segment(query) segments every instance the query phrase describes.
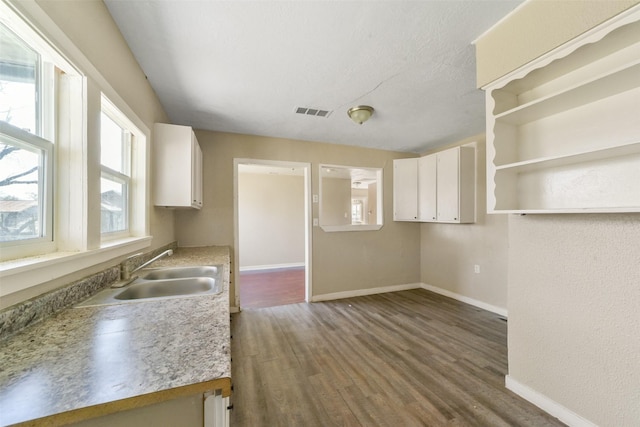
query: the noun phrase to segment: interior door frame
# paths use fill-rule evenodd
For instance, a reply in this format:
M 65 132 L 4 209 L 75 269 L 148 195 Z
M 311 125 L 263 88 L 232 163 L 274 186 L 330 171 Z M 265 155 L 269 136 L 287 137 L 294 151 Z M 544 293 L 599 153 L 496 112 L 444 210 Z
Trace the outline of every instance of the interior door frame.
M 309 302 L 312 295 L 312 236 L 312 196 L 311 175 L 312 167 L 311 163 L 305 162 L 295 162 L 259 159 L 239 158 L 234 158 L 233 180 L 234 190 L 234 264 L 233 269 L 235 288 L 235 300 L 233 304 L 239 311 L 241 303 L 239 295 L 239 281 L 240 275 L 239 256 L 240 252 L 239 237 L 238 186 L 238 181 L 239 165 L 253 165 L 270 166 L 286 168 L 303 168 L 304 183 L 305 251 L 305 301 Z

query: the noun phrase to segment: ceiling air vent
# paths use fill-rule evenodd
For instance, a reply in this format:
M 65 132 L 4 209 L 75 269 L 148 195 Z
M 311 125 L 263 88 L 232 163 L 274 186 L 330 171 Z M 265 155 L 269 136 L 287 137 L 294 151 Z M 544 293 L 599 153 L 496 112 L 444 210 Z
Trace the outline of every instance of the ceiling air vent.
M 300 114 L 321 117 L 327 117 L 330 115 L 331 111 L 314 108 L 301 107 L 297 107 L 295 111 L 298 114 Z

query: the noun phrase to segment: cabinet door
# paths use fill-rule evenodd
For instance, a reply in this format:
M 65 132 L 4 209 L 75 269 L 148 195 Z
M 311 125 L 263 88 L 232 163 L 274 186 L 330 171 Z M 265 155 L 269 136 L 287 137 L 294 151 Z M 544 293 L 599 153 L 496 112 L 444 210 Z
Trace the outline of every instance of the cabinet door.
M 155 176 L 155 204 L 159 206 L 176 207 L 192 207 L 193 182 L 192 178 L 193 150 L 193 139 L 191 127 L 157 123 L 154 127 L 154 143 L 153 148 L 155 160 L 154 170 Z
M 433 155 L 425 156 L 418 159 L 418 217 L 421 222 L 432 222 L 437 220 L 437 157 L 434 153 Z
M 418 189 L 418 158 L 412 158 L 410 159 L 398 159 L 394 160 L 393 188 L 394 216 L 394 221 L 416 221 L 418 216 L 418 199 L 417 195 Z
M 202 152 L 194 134 L 192 137 L 192 172 L 191 176 L 192 182 L 191 186 L 192 196 L 192 206 L 199 209 L 202 207 L 203 201 L 203 189 L 202 185 L 203 179 L 203 174 L 202 163 L 203 165 Z
M 442 151 L 437 154 L 437 182 L 438 186 L 437 197 L 437 217 L 438 221 L 447 221 L 456 222 L 460 220 L 459 215 L 459 148 Z

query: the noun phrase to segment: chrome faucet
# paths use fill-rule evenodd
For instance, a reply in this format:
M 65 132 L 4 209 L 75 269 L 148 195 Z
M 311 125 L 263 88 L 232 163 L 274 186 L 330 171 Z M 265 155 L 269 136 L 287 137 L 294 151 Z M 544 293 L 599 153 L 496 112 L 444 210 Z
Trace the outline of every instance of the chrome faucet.
M 135 254 L 129 257 L 123 261 L 120 265 L 121 281 L 111 287 L 121 287 L 126 285 L 130 283 L 138 277 L 135 275 L 132 279 L 130 275 L 160 259 L 166 256 L 172 256 L 174 251 L 170 249 L 165 251 L 153 258 L 134 269 L 130 271 L 127 267 L 127 261 L 132 258 L 143 254 L 141 253 Z

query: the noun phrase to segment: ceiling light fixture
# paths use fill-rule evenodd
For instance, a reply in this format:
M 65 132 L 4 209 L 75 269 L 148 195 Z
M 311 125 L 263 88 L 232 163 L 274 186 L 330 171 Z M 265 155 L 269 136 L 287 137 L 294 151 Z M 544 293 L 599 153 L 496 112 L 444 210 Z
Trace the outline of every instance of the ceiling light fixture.
M 361 106 L 353 107 L 349 109 L 347 113 L 350 118 L 357 124 L 361 124 L 367 121 L 372 115 L 374 111 L 374 107 L 362 105 Z

